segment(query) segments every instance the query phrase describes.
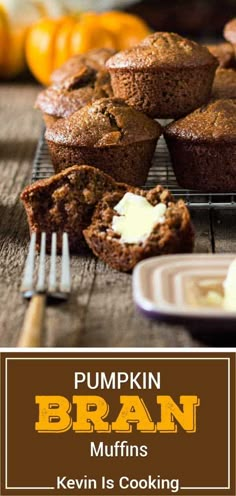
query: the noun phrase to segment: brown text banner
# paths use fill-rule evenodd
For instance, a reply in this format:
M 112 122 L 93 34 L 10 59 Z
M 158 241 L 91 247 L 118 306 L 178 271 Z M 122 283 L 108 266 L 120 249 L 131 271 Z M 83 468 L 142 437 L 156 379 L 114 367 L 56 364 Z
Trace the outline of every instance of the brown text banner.
M 10 352 L 1 354 L 1 495 L 52 495 L 56 494 L 73 495 L 182 495 L 235 495 L 235 354 L 225 352 L 157 353 L 128 351 L 124 352 L 87 352 L 83 353 L 67 352 Z

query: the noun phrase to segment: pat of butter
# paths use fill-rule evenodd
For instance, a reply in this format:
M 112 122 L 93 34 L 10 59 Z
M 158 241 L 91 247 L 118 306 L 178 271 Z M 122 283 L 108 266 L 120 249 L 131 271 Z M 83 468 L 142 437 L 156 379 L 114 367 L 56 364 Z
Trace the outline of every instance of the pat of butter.
M 223 300 L 223 296 L 221 295 L 217 292 L 213 290 L 209 290 L 211 291 L 208 291 L 205 299 L 205 303 L 210 306 L 218 307 L 222 306 Z
M 224 296 L 223 307 L 227 310 L 232 311 L 236 311 L 236 258 L 230 265 L 228 271 L 227 276 L 223 284 L 224 290 Z
M 156 206 L 152 206 L 144 197 L 128 192 L 124 196 L 114 208 L 115 211 L 121 215 L 119 216 L 114 215 L 112 223 L 112 229 L 117 233 L 121 235 L 120 241 L 127 244 L 141 243 L 145 241 L 149 236 L 157 223 L 163 223 L 165 219 L 166 205 L 162 203 L 157 204 Z

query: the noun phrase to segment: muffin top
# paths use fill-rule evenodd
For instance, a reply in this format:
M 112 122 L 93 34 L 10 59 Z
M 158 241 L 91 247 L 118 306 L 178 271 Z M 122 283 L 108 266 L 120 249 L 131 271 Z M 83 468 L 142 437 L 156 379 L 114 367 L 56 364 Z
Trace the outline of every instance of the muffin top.
M 62 145 L 77 146 L 102 147 L 124 145 L 151 139 L 157 139 L 163 130 L 159 124 L 140 112 L 128 106 L 123 100 L 114 98 L 105 98 L 97 100 L 93 103 L 84 107 L 66 119 L 56 122 L 54 126 L 46 130 L 46 139 Z
M 192 67 L 208 65 L 217 67 L 217 59 L 209 52 L 207 48 L 174 33 L 157 32 L 152 34 L 147 37 L 138 45 L 134 47 L 116 54 L 107 61 L 106 66 L 108 69 L 123 68 L 139 69 L 148 68 L 155 68 L 162 67 L 171 68 Z
M 40 109 L 43 112 L 56 117 L 67 117 L 89 103 L 97 99 L 110 96 L 113 94 L 110 83 L 110 77 L 108 72 L 105 69 L 97 71 L 86 63 L 80 61 L 80 64 L 77 64 L 77 72 L 61 81 L 61 82 L 51 86 L 45 90 L 39 93 L 35 105 L 35 107 Z
M 170 124 L 165 128 L 164 133 L 167 137 L 176 137 L 185 140 L 197 140 L 199 143 L 202 142 L 216 141 L 236 143 L 236 100 L 230 99 L 221 99 L 217 100 L 213 100 L 206 105 L 200 108 L 183 118 Z
M 233 44 L 236 44 L 236 18 L 235 18 L 231 20 L 225 25 L 223 34 L 224 34 L 225 39 Z
M 212 96 L 215 98 L 236 98 L 236 70 L 220 68 L 216 72 L 212 90 Z
M 81 70 L 81 65 L 87 64 L 92 68 L 96 70 L 104 69 L 106 61 L 115 53 L 115 50 L 107 48 L 100 48 L 91 50 L 84 54 L 78 54 L 71 57 L 59 68 L 54 71 L 51 75 L 51 82 L 57 84 L 62 82 L 63 80 L 75 75 Z
M 210 52 L 214 56 L 217 58 L 220 67 L 231 67 L 235 65 L 234 60 L 234 52 L 233 48 L 231 44 L 227 42 L 223 42 L 225 43 L 221 43 L 214 45 L 207 45 L 207 47 Z

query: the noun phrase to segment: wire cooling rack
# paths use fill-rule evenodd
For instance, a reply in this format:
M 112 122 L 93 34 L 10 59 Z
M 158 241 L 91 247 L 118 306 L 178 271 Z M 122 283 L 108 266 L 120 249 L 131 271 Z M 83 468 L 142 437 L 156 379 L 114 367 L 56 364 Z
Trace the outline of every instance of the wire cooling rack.
M 158 142 L 153 161 L 153 164 L 150 170 L 146 184 L 144 186 L 145 189 L 153 187 L 160 184 L 169 189 L 176 199 L 183 198 L 189 207 L 199 207 L 208 208 L 217 207 L 224 208 L 229 207 L 233 208 L 236 207 L 236 193 L 202 193 L 197 191 L 182 189 L 177 183 L 171 163 L 169 153 L 164 139 L 162 136 Z M 44 131 L 43 131 L 38 143 L 33 164 L 32 177 L 32 181 L 34 181 L 48 177 L 54 173 L 48 150 L 47 144 L 44 137 Z

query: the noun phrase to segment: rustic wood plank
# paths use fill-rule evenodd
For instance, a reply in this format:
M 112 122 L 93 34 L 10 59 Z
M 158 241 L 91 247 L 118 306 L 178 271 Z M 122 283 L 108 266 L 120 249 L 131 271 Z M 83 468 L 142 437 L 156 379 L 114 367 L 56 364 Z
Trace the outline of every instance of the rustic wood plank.
M 115 347 L 144 347 L 197 346 L 197 344 L 183 327 L 173 327 L 155 322 L 143 317 L 136 309 L 133 302 L 132 297 L 131 275 L 117 272 L 110 269 L 101 262 L 97 262 L 96 271 L 88 308 L 85 318 L 84 327 L 84 331 L 81 336 L 81 346 L 89 346 L 100 347 L 104 346 Z
M 20 276 L 24 262 L 27 242 L 28 242 L 28 231 L 22 206 L 19 201 L 19 194 L 28 180 L 30 171 L 29 165 L 32 160 L 40 126 L 40 120 L 39 115 L 32 111 L 32 107 L 38 88 L 24 85 L 6 85 L 2 84 L 0 88 L 0 113 L 1 117 L 0 138 L 0 172 L 1 176 L 0 189 L 0 287 L 1 294 L 0 303 L 0 340 L 1 346 L 11 346 L 15 344 L 18 330 L 24 316 L 24 306 L 19 292 Z
M 209 209 L 204 208 L 200 209 L 192 208 L 191 211 L 191 216 L 195 231 L 195 247 L 194 251 L 197 253 L 212 253 L 214 245 L 214 241 L 211 228 L 211 214 Z
M 215 248 L 215 252 L 220 253 L 220 252 L 231 253 L 229 252 L 236 253 L 236 208 L 230 208 L 224 209 L 214 209 L 212 213 L 212 223 L 214 235 Z
M 0 130 L 0 170 L 1 174 L 0 193 L 0 289 L 1 293 L 0 304 L 0 346 L 12 346 L 16 345 L 24 314 L 27 303 L 23 301 L 19 291 L 23 267 L 28 246 L 29 236 L 24 210 L 19 200 L 19 196 L 25 184 L 30 181 L 32 162 L 41 128 L 41 116 L 32 108 L 38 89 L 37 85 L 0 85 L 0 112 L 3 124 Z M 75 291 L 69 303 L 55 308 L 51 307 L 47 308 L 46 331 L 44 337 L 43 344 L 47 346 L 77 346 L 79 338 L 82 318 L 86 308 L 94 273 L 95 261 L 89 254 L 85 256 L 72 258 L 72 265 L 73 283 Z M 78 294 L 82 295 L 78 303 Z
M 203 343 L 192 338 L 188 331 L 182 327 L 172 327 L 151 321 L 141 316 L 133 306 L 131 276 L 113 271 L 97 260 L 87 251 L 81 256 L 72 258 L 73 293 L 69 302 L 60 306 L 47 308 L 47 314 L 43 346 L 73 347 L 78 346 L 89 347 L 93 346 L 138 347 L 203 346 Z M 41 128 L 41 117 L 32 107 L 39 87 L 29 84 L 8 85 L 3 84 L 0 87 L 0 112 L 2 125 L 0 129 L 0 171 L 1 175 L 0 190 L 0 340 L 0 346 L 15 346 L 22 323 L 26 304 L 22 300 L 19 290 L 22 272 L 29 238 L 25 215 L 19 200 L 20 193 L 30 177 L 33 156 Z M 193 211 L 193 219 L 196 231 L 196 252 L 211 252 L 213 244 L 209 220 L 209 211 Z
M 91 289 L 94 281 L 96 261 L 89 252 L 85 255 L 81 256 L 73 256 L 71 261 L 72 283 L 73 288 L 71 296 L 68 302 L 58 306 L 52 306 L 47 308 L 47 315 L 45 339 L 44 342 L 45 346 L 73 347 L 80 346 L 81 336 L 84 329 L 84 319 L 89 307 Z

